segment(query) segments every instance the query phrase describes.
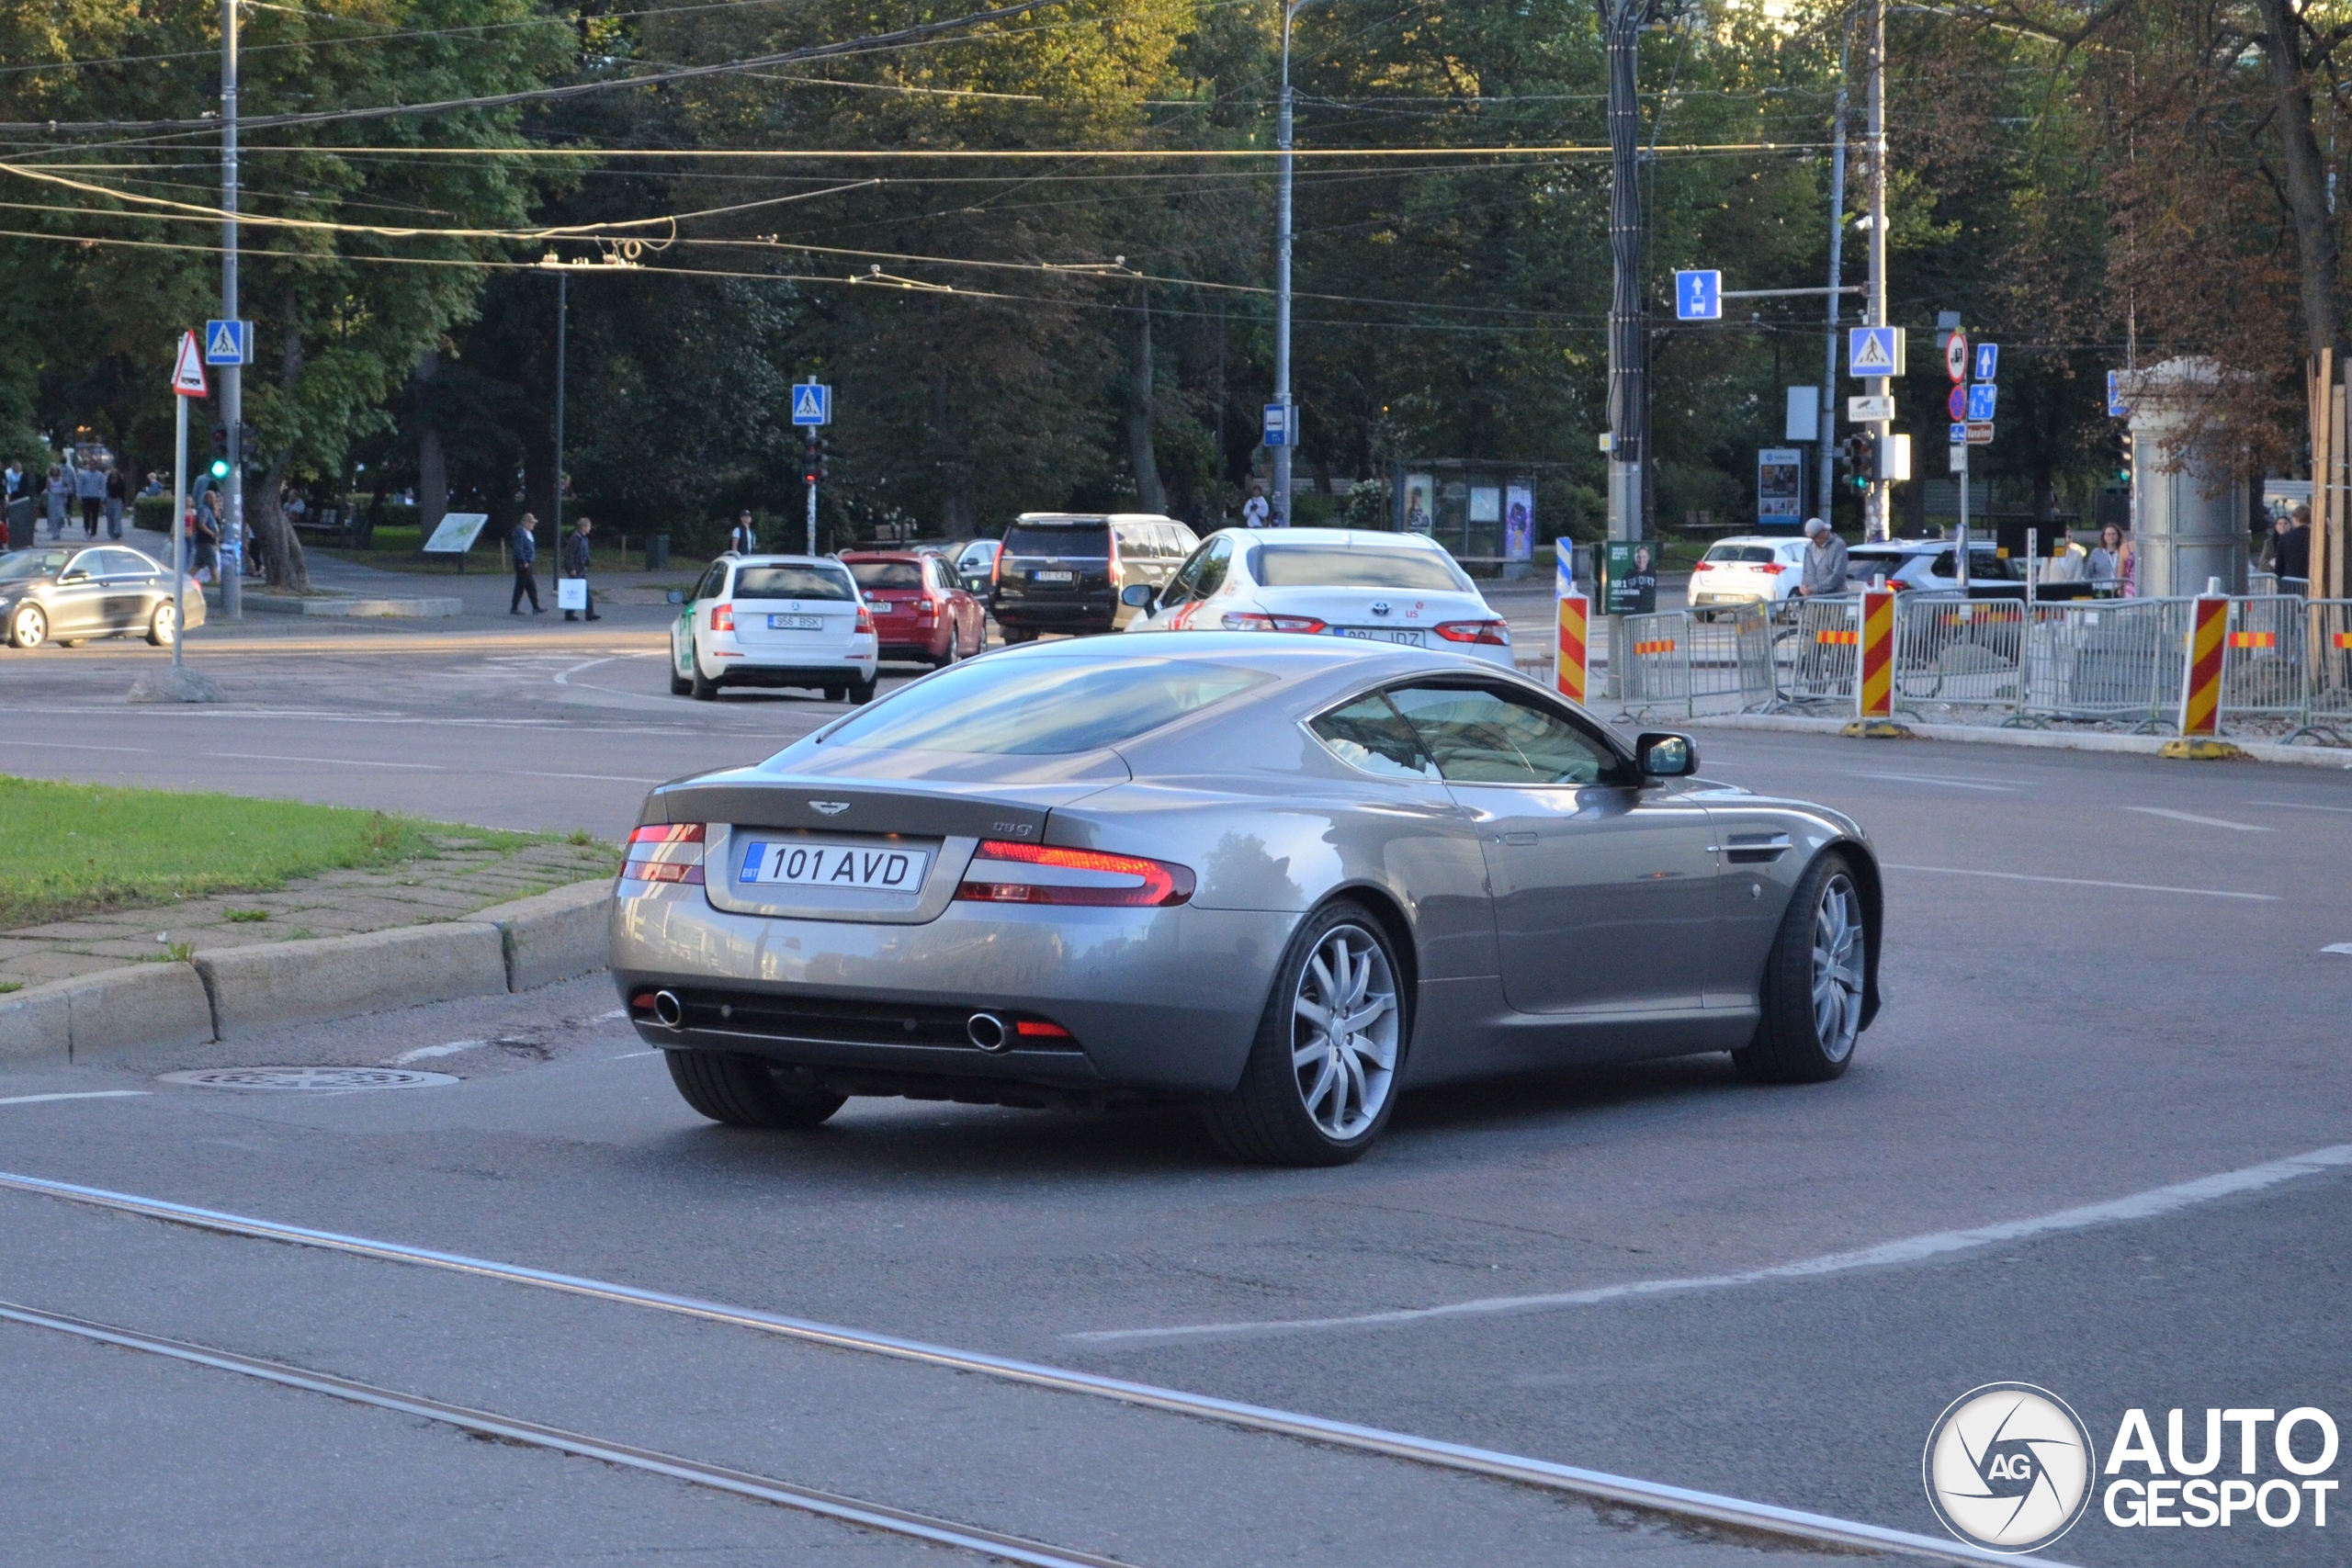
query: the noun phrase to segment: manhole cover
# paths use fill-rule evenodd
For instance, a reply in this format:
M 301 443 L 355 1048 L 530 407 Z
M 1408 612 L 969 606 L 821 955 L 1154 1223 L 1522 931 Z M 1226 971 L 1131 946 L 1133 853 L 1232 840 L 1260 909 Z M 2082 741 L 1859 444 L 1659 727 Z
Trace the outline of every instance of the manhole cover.
M 311 1067 L 257 1067 L 198 1070 L 163 1074 L 161 1081 L 213 1089 L 295 1091 L 335 1091 L 434 1087 L 461 1082 L 452 1075 L 390 1068 L 315 1066 Z

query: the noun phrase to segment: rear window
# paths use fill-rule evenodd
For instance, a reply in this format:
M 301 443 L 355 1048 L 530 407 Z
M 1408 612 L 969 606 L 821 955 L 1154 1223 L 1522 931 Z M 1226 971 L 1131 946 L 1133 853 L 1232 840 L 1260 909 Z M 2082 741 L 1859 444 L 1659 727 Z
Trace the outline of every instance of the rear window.
M 745 566 L 738 570 L 732 595 L 741 599 L 779 599 L 832 601 L 854 601 L 857 595 L 849 575 L 838 569 L 798 565 Z
M 1428 592 L 1473 592 L 1472 583 L 1450 559 L 1433 550 L 1289 544 L 1255 546 L 1250 559 L 1250 575 L 1266 587 L 1363 587 Z
M 868 590 L 911 590 L 923 588 L 924 584 L 920 563 L 898 561 L 857 561 L 848 563 L 852 574 L 861 588 Z
M 1710 562 L 1720 563 L 1770 563 L 1777 558 L 1773 547 L 1767 546 L 1718 544 L 1708 550 L 1704 558 Z
M 993 659 L 953 667 L 903 690 L 888 701 L 823 734 L 823 743 L 895 750 L 1025 755 L 1073 754 L 1116 744 L 1272 682 L 1272 674 L 1224 665 L 1179 660 L 1123 658 L 1112 662 L 1088 658 L 1035 658 L 1012 664 Z
M 1892 570 L 1900 566 L 1911 558 L 1907 553 L 1900 551 L 1860 549 L 1849 550 L 1849 566 L 1860 565 L 1883 566 Z
M 1100 558 L 1109 558 L 1111 531 L 1107 524 L 1047 525 L 1016 523 L 1009 528 L 1001 547 L 1007 555 Z

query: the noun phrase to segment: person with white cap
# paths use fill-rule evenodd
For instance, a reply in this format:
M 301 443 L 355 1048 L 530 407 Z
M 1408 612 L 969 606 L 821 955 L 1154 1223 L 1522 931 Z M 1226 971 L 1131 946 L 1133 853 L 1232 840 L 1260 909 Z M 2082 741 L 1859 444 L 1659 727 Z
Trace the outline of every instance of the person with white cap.
M 1803 528 L 1810 542 L 1804 555 L 1802 580 L 1796 592 L 1804 597 L 1836 596 L 1846 592 L 1848 575 L 1848 552 L 1846 545 L 1819 516 L 1806 521 Z

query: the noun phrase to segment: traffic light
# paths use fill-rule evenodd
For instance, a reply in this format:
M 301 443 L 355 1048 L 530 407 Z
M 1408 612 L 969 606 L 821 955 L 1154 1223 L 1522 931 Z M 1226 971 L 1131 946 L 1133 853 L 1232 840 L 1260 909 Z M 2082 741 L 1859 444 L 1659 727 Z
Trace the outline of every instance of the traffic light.
M 1875 466 L 1875 438 L 1867 432 L 1854 432 L 1845 438 L 1841 447 L 1840 463 L 1845 471 L 1842 485 L 1859 494 L 1867 493 L 1872 483 Z
M 805 485 L 813 486 L 819 484 L 823 476 L 821 458 L 820 439 L 813 429 L 807 435 L 804 450 L 803 477 Z
M 209 468 L 209 477 L 216 481 L 225 480 L 231 471 L 229 428 L 225 423 L 216 421 L 211 427 L 212 455 Z
M 2114 480 L 2118 485 L 2129 487 L 2133 481 L 2134 439 L 2129 433 L 2118 436 L 2118 456 Z
M 820 480 L 829 477 L 831 445 L 830 438 L 820 435 L 816 440 L 816 471 Z

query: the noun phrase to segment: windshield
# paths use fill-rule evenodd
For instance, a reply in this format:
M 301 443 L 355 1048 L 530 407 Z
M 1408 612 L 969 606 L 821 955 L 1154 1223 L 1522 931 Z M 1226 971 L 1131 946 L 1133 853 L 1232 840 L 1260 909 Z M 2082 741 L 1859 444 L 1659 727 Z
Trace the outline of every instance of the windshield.
M 853 575 L 860 587 L 868 590 L 918 590 L 923 587 L 922 570 L 919 563 L 901 561 L 869 561 L 848 562 Z
M 788 566 L 747 566 L 738 570 L 732 595 L 743 599 L 775 599 L 854 601 L 857 594 L 849 577 L 837 569 L 796 565 Z
M 1007 531 L 1002 547 L 1004 554 L 1017 556 L 1073 557 L 1107 559 L 1110 553 L 1110 530 L 1107 524 L 1064 525 L 1015 524 Z
M 19 581 L 55 575 L 71 557 L 72 551 L 25 549 L 0 555 L 0 581 Z
M 1062 755 L 1091 750 L 1124 741 L 1275 680 L 1271 673 L 1200 661 L 1129 658 L 1106 662 L 1086 656 L 1033 658 L 1015 662 L 989 660 L 954 667 L 906 689 L 886 704 L 850 719 L 823 736 L 824 743 L 883 749 L 1024 755 Z
M 1255 546 L 1250 559 L 1250 575 L 1265 587 L 1363 587 L 1428 592 L 1474 592 L 1472 583 L 1451 560 L 1433 549 L 1284 544 Z

